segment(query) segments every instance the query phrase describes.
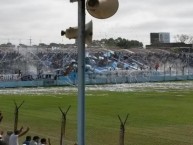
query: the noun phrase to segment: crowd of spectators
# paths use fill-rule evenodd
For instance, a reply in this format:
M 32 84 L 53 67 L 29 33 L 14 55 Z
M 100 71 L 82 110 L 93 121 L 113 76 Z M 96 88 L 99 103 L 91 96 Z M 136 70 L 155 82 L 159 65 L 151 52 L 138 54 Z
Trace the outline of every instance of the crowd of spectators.
M 18 131 L 17 129 L 14 131 L 7 131 L 5 135 L 3 130 L 0 130 L 0 145 L 19 145 L 21 141 L 19 143 L 19 138 L 27 134 L 29 131 L 30 130 L 28 126 L 24 131 L 23 128 L 22 126 Z M 25 140 L 22 143 L 22 145 L 47 145 L 45 144 L 51 145 L 50 140 L 51 139 L 41 138 L 39 136 L 35 136 L 32 138 L 31 136 L 27 135 Z M 1 123 L 3 119 L 3 116 L 0 110 L 0 123 Z
M 121 50 L 123 51 L 117 50 L 112 51 L 110 50 L 106 50 L 90 51 L 88 50 L 89 55 L 88 55 L 86 60 L 86 64 L 90 64 L 93 66 L 92 62 L 94 61 L 94 65 L 101 67 L 109 64 L 109 62 L 116 61 L 120 63 L 119 67 L 123 67 L 124 66 L 120 64 L 128 63 L 130 64 L 135 63 L 146 66 L 145 68 L 141 67 L 142 69 L 147 68 L 154 68 L 157 63 L 162 64 L 169 62 L 169 63 L 174 64 L 175 64 L 180 61 L 184 66 L 188 65 L 193 68 L 193 54 L 191 53 L 183 52 L 179 53 L 175 53 L 163 51 L 147 51 L 142 53 L 141 51 L 136 52 Z M 49 68 L 51 70 L 64 68 L 68 63 L 72 61 L 72 60 L 77 61 L 77 52 L 76 50 L 54 51 L 54 50 L 50 52 L 45 51 L 45 52 L 30 53 L 27 55 L 23 55 L 20 53 L 16 51 L 5 52 L 0 50 L 0 74 L 10 74 L 17 73 L 20 69 L 22 72 L 26 72 L 30 65 L 36 66 L 38 71 L 39 70 L 44 70 Z M 88 57 L 91 57 L 91 59 L 89 58 Z M 22 64 L 20 65 L 17 64 Z

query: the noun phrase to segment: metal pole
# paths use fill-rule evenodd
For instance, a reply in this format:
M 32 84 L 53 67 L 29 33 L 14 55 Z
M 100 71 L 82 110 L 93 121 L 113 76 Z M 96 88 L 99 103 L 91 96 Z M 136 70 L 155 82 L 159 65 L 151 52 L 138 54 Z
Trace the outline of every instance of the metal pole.
M 84 75 L 85 71 L 85 0 L 78 0 L 78 145 L 85 145 L 85 73 Z
M 189 74 L 190 72 L 189 73 L 190 69 L 189 71 L 190 67 L 190 63 L 189 65 L 190 61 L 190 49 L 189 47 L 188 58 L 188 77 L 187 77 L 189 80 Z M 193 45 L 192 43 L 192 47 L 193 49 Z

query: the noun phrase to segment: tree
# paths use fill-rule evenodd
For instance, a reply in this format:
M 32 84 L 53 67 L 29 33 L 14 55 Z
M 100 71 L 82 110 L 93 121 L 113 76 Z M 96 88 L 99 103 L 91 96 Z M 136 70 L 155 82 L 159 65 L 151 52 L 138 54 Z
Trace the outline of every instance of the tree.
M 111 38 L 107 39 L 101 39 L 100 43 L 105 45 L 106 46 L 111 46 L 118 47 L 123 49 L 127 49 L 135 47 L 143 47 L 143 44 L 140 42 L 136 40 L 128 40 L 124 38 L 119 37 L 116 39 Z
M 39 43 L 39 47 L 44 47 L 44 48 L 48 47 L 48 45 L 44 43 Z
M 174 37 L 177 43 L 178 42 L 183 43 L 192 44 L 193 42 L 193 36 L 188 35 L 184 34 L 179 34 L 175 36 Z

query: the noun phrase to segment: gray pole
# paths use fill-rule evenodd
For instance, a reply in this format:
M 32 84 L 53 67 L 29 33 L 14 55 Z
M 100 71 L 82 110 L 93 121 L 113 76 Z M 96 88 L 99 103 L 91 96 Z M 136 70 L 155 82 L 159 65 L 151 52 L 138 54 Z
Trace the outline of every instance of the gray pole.
M 189 73 L 190 69 L 189 71 L 190 67 L 190 63 L 189 65 L 190 61 L 190 49 L 189 47 L 188 58 L 188 77 L 187 77 L 189 80 Z M 192 47 L 193 49 L 193 45 L 192 43 Z
M 84 75 L 85 71 L 85 0 L 78 0 L 78 145 L 85 145 L 85 73 Z

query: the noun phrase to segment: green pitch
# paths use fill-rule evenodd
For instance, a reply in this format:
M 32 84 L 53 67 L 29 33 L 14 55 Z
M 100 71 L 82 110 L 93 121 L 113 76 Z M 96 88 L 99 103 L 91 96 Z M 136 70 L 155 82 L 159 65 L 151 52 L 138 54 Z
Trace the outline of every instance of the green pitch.
M 86 134 L 85 139 L 87 145 L 118 145 L 119 143 L 120 122 L 118 116 L 124 121 L 128 113 L 130 114 L 125 125 L 125 145 L 189 145 L 193 144 L 193 90 L 186 91 L 180 90 L 173 90 L 158 92 L 153 90 L 146 92 L 120 92 L 98 91 L 90 91 L 86 92 L 85 102 L 86 118 L 85 122 L 86 124 L 85 132 Z M 4 119 L 0 125 L 0 130 L 13 130 L 14 118 L 14 110 L 15 106 L 14 101 L 19 105 L 23 100 L 25 101 L 19 110 L 19 119 L 18 126 L 30 127 L 30 131 L 26 134 L 32 136 L 37 135 L 41 137 L 50 138 L 52 145 L 59 145 L 61 122 L 62 115 L 58 107 L 61 107 L 64 113 L 71 104 L 71 107 L 67 114 L 65 137 L 64 145 L 73 145 L 77 140 L 77 93 L 69 93 L 69 92 L 62 95 L 51 95 L 47 94 L 41 95 L 0 95 L 0 109 L 4 115 Z M 25 136 L 19 139 L 21 143 L 24 140 Z

